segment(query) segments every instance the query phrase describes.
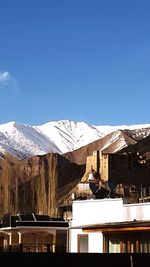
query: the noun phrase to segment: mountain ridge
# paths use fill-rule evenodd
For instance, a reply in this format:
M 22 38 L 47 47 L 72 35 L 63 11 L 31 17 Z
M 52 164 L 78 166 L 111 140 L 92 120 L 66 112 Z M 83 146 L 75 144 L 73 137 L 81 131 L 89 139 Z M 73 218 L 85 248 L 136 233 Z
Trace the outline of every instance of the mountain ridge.
M 37 155 L 43 155 L 49 153 L 53 153 L 64 154 L 72 152 L 77 150 L 83 147 L 88 146 L 94 142 L 101 140 L 100 144 L 104 143 L 100 147 L 103 151 L 107 151 L 116 152 L 130 144 L 134 144 L 138 141 L 150 135 L 150 124 L 128 125 L 113 126 L 109 125 L 98 125 L 100 126 L 91 125 L 81 121 L 80 122 L 65 120 L 60 120 L 58 121 L 51 121 L 39 126 L 33 126 L 26 124 L 20 124 L 13 121 L 0 125 L 0 155 L 8 153 L 19 159 L 23 159 Z

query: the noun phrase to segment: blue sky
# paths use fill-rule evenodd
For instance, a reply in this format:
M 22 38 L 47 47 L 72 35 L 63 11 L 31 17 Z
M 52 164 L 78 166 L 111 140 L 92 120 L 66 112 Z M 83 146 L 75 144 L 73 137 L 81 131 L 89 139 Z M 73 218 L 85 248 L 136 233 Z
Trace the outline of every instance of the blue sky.
M 26 123 L 32 125 L 40 125 L 50 121 L 66 119 L 77 121 L 84 121 L 90 124 L 101 125 L 113 125 L 150 123 L 149 111 L 150 89 L 150 0 L 144 0 L 52 0 L 2 0 L 0 4 L 0 107 L 0 124 L 14 120 L 19 123 Z

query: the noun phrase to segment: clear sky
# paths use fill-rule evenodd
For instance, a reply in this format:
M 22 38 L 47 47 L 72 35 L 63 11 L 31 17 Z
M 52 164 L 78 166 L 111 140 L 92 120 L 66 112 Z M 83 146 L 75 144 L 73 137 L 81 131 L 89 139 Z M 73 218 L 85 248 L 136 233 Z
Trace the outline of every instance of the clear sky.
M 40 125 L 50 121 L 66 119 L 85 122 L 96 125 L 113 125 L 150 123 L 150 0 L 144 0 L 1 0 L 0 5 L 0 124 L 14 120 L 19 123 L 26 123 L 32 125 Z

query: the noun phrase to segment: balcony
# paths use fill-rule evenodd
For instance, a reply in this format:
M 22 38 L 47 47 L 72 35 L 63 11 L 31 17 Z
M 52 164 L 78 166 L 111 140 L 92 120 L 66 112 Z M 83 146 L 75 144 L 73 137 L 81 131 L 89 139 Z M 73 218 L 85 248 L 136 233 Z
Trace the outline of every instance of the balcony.
M 39 253 L 65 253 L 67 252 L 67 248 L 66 245 L 60 244 L 54 244 L 38 243 L 39 244 L 31 243 L 24 243 L 22 244 L 17 244 L 5 246 L 1 246 L 0 248 L 0 252 L 20 252 Z

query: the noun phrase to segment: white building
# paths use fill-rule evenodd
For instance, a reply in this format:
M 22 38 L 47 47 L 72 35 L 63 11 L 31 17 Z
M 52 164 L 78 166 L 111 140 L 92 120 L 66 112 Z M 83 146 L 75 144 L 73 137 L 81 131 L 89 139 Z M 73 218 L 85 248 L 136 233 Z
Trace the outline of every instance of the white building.
M 52 253 L 56 252 L 60 252 L 67 253 L 67 240 L 68 226 L 68 222 L 63 219 L 59 218 L 53 218 L 48 215 L 40 215 L 32 213 L 33 214 L 18 214 L 15 216 L 9 213 L 5 214 L 0 222 L 0 252 L 52 252 Z
M 69 233 L 69 240 L 68 244 L 69 248 L 69 252 L 103 253 L 116 252 L 120 253 L 124 252 L 131 253 L 150 252 L 150 203 L 123 204 L 122 198 L 107 198 L 103 199 L 77 200 L 73 201 L 72 214 L 72 221 L 70 222 Z

